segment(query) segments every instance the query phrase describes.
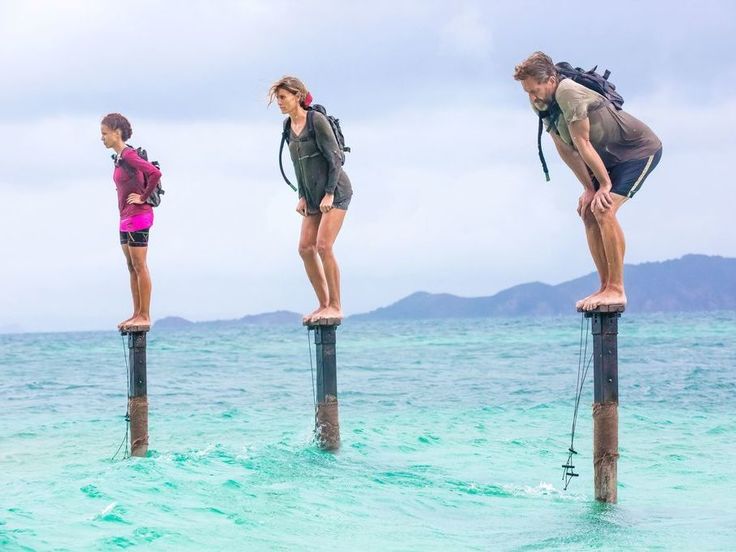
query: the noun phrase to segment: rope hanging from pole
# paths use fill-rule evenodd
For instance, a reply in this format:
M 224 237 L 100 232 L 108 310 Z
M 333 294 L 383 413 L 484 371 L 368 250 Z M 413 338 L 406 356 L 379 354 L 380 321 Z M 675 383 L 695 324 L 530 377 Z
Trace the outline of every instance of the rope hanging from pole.
M 315 377 L 313 363 L 311 345 L 311 328 L 307 325 L 307 335 L 311 375 L 312 393 L 314 414 L 315 424 L 317 419 L 317 401 L 316 394 Z
M 593 352 L 588 357 L 588 339 L 590 320 L 584 325 L 585 315 L 581 314 L 580 337 L 578 365 L 576 385 L 576 393 L 574 410 L 571 428 L 571 437 L 567 461 L 561 466 L 564 468 L 562 479 L 565 482 L 564 489 L 566 491 L 572 479 L 580 475 L 574 471 L 573 456 L 578 454 L 574 447 L 574 442 L 578 412 L 585 381 L 593 359 Z M 585 338 L 583 341 L 583 334 L 585 334 Z
M 130 457 L 128 447 L 130 423 L 129 401 L 126 400 L 126 410 L 125 419 L 126 429 L 124 438 L 115 453 L 110 460 L 115 460 L 122 449 L 123 453 L 122 459 L 124 460 Z M 125 344 L 125 340 L 123 334 L 121 334 L 121 339 L 123 348 L 126 371 L 127 394 L 126 399 L 130 396 L 130 369 Z

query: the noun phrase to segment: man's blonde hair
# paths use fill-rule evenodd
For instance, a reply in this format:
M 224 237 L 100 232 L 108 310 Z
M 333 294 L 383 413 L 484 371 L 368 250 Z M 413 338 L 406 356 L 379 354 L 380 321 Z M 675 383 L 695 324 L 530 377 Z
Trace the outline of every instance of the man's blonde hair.
M 514 79 L 518 81 L 522 81 L 528 78 L 533 78 L 540 83 L 545 81 L 554 76 L 558 76 L 558 72 L 551 58 L 543 52 L 537 51 L 515 67 L 514 75 Z

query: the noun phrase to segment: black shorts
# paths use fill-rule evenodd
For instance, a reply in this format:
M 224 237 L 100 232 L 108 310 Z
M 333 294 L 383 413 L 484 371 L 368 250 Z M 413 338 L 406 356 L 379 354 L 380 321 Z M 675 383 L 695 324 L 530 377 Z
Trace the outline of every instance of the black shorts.
M 662 147 L 655 154 L 643 159 L 628 161 L 618 164 L 608 171 L 612 184 L 611 192 L 628 198 L 632 198 L 637 193 L 648 176 L 660 161 L 662 154 Z M 597 179 L 593 178 L 593 184 L 596 190 L 600 189 Z
M 130 247 L 147 247 L 149 238 L 150 227 L 146 229 L 137 231 L 129 232 L 120 231 L 120 245 L 127 245 Z
M 341 210 L 347 211 L 352 198 L 352 192 L 349 196 L 341 198 L 339 201 L 333 202 L 333 208 Z M 316 208 L 312 208 L 308 205 L 307 210 L 308 208 L 307 215 L 314 215 L 322 213 L 318 204 Z

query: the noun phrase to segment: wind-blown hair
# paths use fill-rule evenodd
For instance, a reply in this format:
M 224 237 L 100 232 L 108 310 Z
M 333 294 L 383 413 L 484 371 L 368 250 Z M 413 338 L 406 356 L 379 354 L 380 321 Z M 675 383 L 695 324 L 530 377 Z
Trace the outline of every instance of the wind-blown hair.
M 545 81 L 552 77 L 558 77 L 558 72 L 551 58 L 540 50 L 531 54 L 526 60 L 515 66 L 514 79 L 518 81 L 522 81 L 528 78 L 533 78 L 540 83 Z
M 306 109 L 311 102 L 311 96 L 303 82 L 298 78 L 291 76 L 285 76 L 273 83 L 268 92 L 269 106 L 276 98 L 279 90 L 283 89 L 298 96 L 299 102 L 302 108 Z

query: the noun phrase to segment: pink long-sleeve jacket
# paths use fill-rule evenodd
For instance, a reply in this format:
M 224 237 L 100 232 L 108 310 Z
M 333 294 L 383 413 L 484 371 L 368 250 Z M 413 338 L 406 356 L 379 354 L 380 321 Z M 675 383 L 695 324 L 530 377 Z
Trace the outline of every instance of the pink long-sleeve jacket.
M 127 198 L 132 193 L 140 194 L 143 201 L 147 199 L 158 184 L 162 173 L 158 168 L 138 155 L 134 148 L 126 147 L 121 153 L 122 161 L 116 162 L 113 177 L 116 187 L 121 221 L 145 214 L 152 214 L 152 207 L 149 203 L 137 204 L 127 204 Z

